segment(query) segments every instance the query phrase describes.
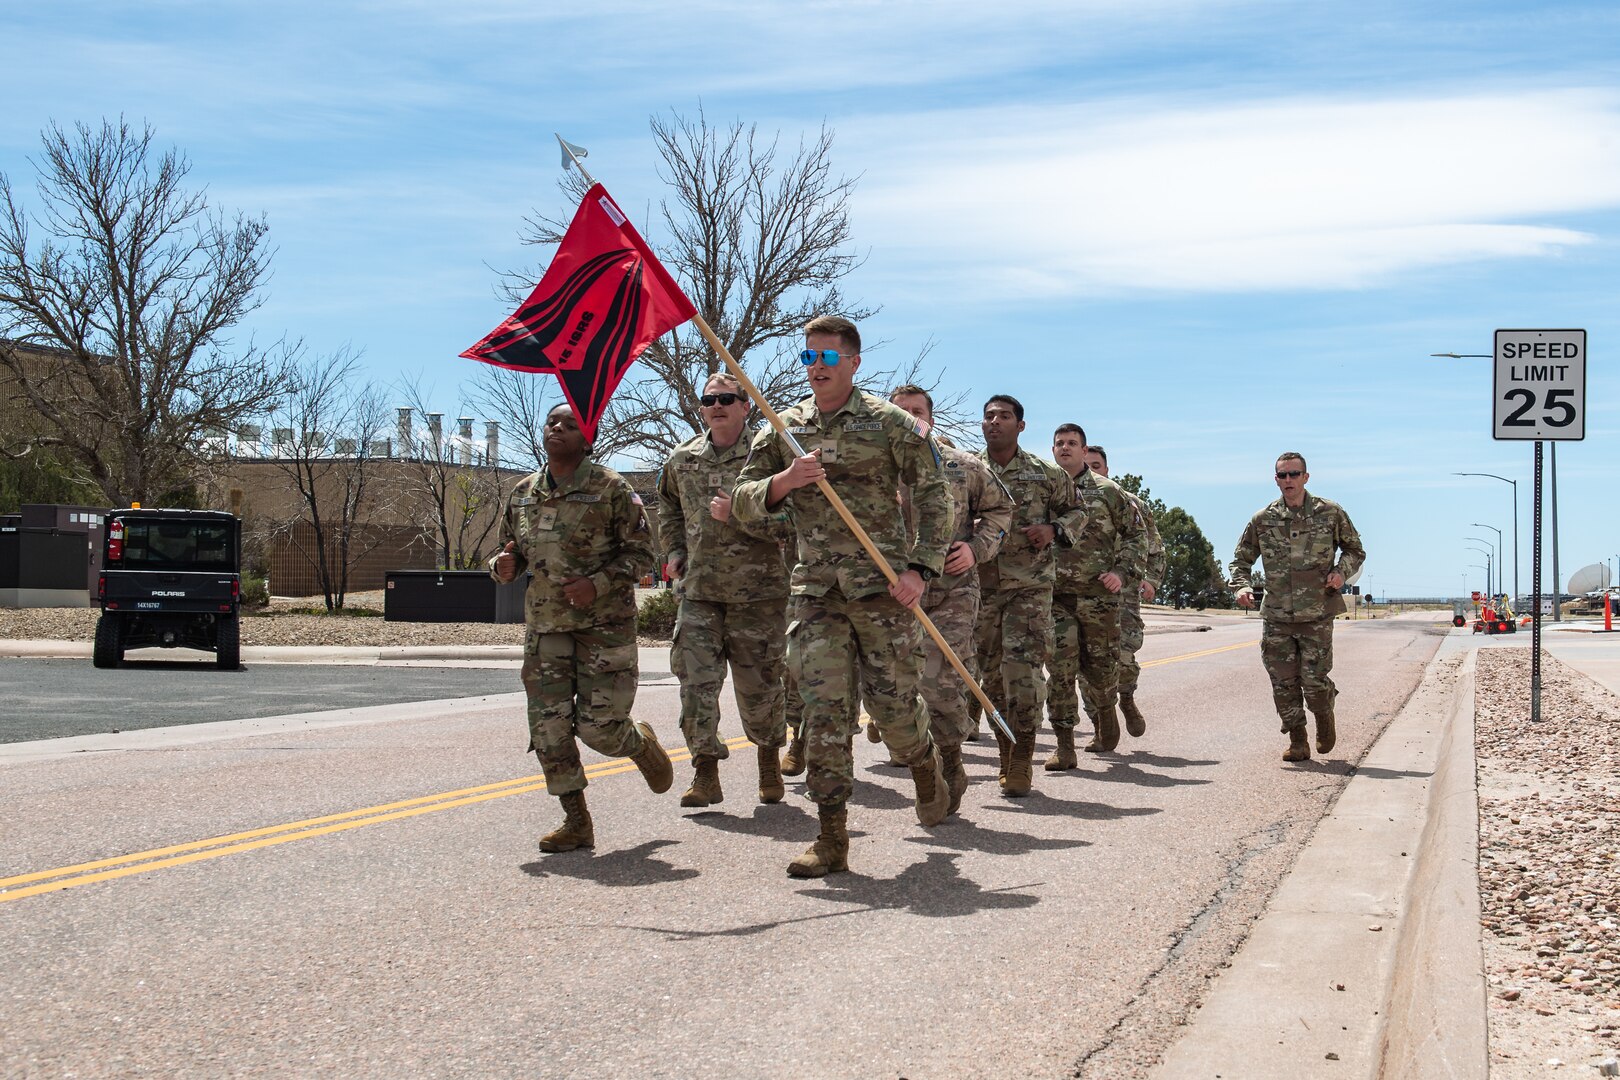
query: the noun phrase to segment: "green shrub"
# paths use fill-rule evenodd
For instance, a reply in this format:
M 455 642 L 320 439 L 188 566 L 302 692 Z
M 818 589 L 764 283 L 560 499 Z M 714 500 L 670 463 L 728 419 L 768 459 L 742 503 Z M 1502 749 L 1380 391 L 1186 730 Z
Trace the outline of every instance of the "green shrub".
M 637 618 L 638 633 L 644 636 L 668 639 L 672 637 L 677 613 L 678 603 L 673 590 L 661 589 L 652 594 L 640 605 Z
M 240 580 L 240 597 L 241 605 L 246 608 L 262 608 L 268 605 L 270 597 L 267 580 L 263 575 L 243 574 Z

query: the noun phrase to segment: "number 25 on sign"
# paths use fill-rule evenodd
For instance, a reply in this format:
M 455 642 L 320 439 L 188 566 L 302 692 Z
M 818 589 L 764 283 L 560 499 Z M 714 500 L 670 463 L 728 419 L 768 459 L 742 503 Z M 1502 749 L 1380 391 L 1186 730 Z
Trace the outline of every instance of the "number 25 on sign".
M 1585 329 L 1498 329 L 1495 334 L 1495 373 L 1493 393 L 1493 439 L 1504 440 L 1576 441 L 1584 439 L 1587 338 Z

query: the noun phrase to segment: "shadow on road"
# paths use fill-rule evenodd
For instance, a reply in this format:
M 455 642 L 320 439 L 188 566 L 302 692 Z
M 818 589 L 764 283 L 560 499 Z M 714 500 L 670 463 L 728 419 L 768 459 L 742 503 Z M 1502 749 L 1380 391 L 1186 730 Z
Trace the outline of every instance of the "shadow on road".
M 550 855 L 540 861 L 522 864 L 519 869 L 534 878 L 563 877 L 592 881 L 603 886 L 616 887 L 655 885 L 693 879 L 699 876 L 699 870 L 692 868 L 679 868 L 653 855 L 658 849 L 678 843 L 671 840 L 652 840 L 633 848 L 597 855 L 586 849 Z
M 1073 817 L 1088 820 L 1116 820 L 1124 818 L 1146 816 L 1161 813 L 1163 809 L 1156 807 L 1117 807 L 1102 803 L 1061 798 L 1052 794 L 1050 790 L 1063 784 L 1064 780 L 1047 778 L 1045 788 L 1036 788 L 1020 799 L 1000 799 L 985 806 L 988 810 L 1045 816 Z M 1084 775 L 1070 774 L 1070 779 L 1090 779 Z
M 1309 764 L 1316 765 L 1316 771 L 1336 771 L 1344 775 L 1352 775 L 1382 779 L 1399 779 L 1403 778 L 1428 779 L 1433 776 L 1433 771 L 1392 770 L 1379 767 L 1346 767 L 1342 763 L 1322 762 L 1313 761 Z M 1339 766 L 1336 770 L 1332 766 Z
M 1022 855 L 1037 851 L 1064 850 L 1091 846 L 1091 841 L 1070 839 L 1042 838 L 1016 832 L 1005 832 L 983 827 L 973 821 L 950 817 L 946 822 L 925 835 L 906 837 L 906 842 L 962 850 L 971 850 L 1000 855 Z
M 961 917 L 985 910 L 1029 908 L 1040 902 L 1040 897 L 1023 891 L 1045 885 L 1039 882 L 988 890 L 962 875 L 956 863 L 961 855 L 949 852 L 929 852 L 923 862 L 914 863 L 895 878 L 887 880 L 871 878 L 852 872 L 831 876 L 797 895 L 856 906 L 814 915 L 744 925 L 718 930 L 685 930 L 677 928 L 620 924 L 619 928 L 658 934 L 674 942 L 720 937 L 742 937 L 760 934 L 788 925 L 890 910 L 930 918 Z
M 1128 761 L 1102 759 L 1107 765 L 1106 771 L 1096 772 L 1080 769 L 1081 774 L 1088 779 L 1153 788 L 1208 784 L 1213 781 L 1208 778 L 1171 776 L 1139 769 L 1136 764 L 1155 764 L 1151 755 L 1133 755 Z M 1159 759 L 1182 761 L 1188 766 L 1218 764 L 1214 762 L 1195 762 L 1184 759 Z
M 684 816 L 685 820 L 727 833 L 783 840 L 795 840 L 814 836 L 818 823 L 818 817 L 796 804 L 782 803 L 756 806 L 751 815 L 730 814 L 717 810 L 704 810 Z

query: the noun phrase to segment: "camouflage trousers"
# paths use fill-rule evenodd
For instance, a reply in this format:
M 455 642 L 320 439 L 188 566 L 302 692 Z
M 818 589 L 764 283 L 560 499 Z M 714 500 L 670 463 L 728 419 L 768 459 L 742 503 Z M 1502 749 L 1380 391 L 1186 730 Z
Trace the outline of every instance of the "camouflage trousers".
M 1139 683 L 1140 665 L 1137 660 L 1137 654 L 1143 646 L 1145 629 L 1140 610 L 1141 600 L 1139 589 L 1140 582 L 1126 581 L 1122 587 L 1119 618 L 1120 630 L 1120 640 L 1117 659 L 1117 690 L 1120 695 L 1134 694 Z
M 1111 706 L 1117 702 L 1118 656 L 1120 645 L 1120 599 L 1118 595 L 1095 596 L 1059 593 L 1053 596 L 1052 619 L 1054 642 L 1049 668 L 1051 677 L 1050 717 L 1053 728 L 1073 727 L 1078 723 L 1079 706 L 1083 703 L 1087 715 L 1095 719 L 1098 708 Z M 1081 694 L 1076 695 L 1077 683 Z
M 780 747 L 784 740 L 784 694 L 786 607 L 785 599 L 741 603 L 716 603 L 683 598 L 679 605 L 670 656 L 671 669 L 680 681 L 681 729 L 690 753 L 725 759 L 730 751 L 719 735 L 720 716 L 719 699 L 729 660 L 733 689 L 745 735 L 757 746 Z
M 982 594 L 977 625 L 977 640 L 982 687 L 1016 734 L 1039 730 L 1047 698 L 1047 683 L 1044 670 L 1051 648 L 1052 593 L 1045 588 L 994 590 Z
M 627 757 L 640 751 L 643 740 L 630 721 L 639 675 L 636 629 L 633 619 L 570 632 L 542 633 L 530 630 L 526 637 L 521 678 L 526 692 L 531 751 L 536 752 L 545 775 L 548 794 L 557 796 L 583 790 L 587 785 L 575 737 L 591 749 L 608 757 Z
M 787 631 L 788 666 L 804 706 L 808 797 L 822 805 L 840 805 L 850 797 L 854 782 L 851 720 L 863 701 L 892 757 L 907 764 L 923 761 L 932 750 L 927 713 L 919 692 L 922 663 L 920 644 L 921 628 L 914 616 L 885 593 L 851 601 L 835 590 L 824 596 L 797 596 L 794 619 Z
M 931 637 L 923 631 L 923 672 L 921 693 L 929 712 L 930 730 L 936 743 L 943 746 L 958 746 L 975 729 L 976 721 L 968 715 L 968 699 L 972 696 L 955 670 Z M 936 590 L 931 583 L 922 602 L 922 608 L 958 657 L 972 671 L 980 596 L 977 581 L 970 574 L 962 583 L 947 591 Z
M 1261 646 L 1262 661 L 1272 684 L 1274 698 L 1283 733 L 1306 724 L 1305 706 L 1318 715 L 1331 708 L 1338 692 L 1328 674 L 1332 666 L 1333 617 L 1318 620 L 1291 622 L 1264 619 Z

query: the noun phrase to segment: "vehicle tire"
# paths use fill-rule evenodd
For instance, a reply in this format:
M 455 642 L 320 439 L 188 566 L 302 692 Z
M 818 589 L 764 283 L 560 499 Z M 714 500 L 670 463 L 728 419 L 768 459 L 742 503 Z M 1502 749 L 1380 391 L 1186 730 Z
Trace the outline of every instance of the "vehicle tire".
M 116 668 L 123 658 L 124 651 L 121 621 L 119 616 L 103 613 L 98 620 L 95 632 L 92 659 L 94 667 L 105 669 Z
M 234 615 L 219 618 L 216 630 L 216 646 L 218 667 L 225 670 L 237 670 L 240 666 L 240 641 L 238 616 Z

